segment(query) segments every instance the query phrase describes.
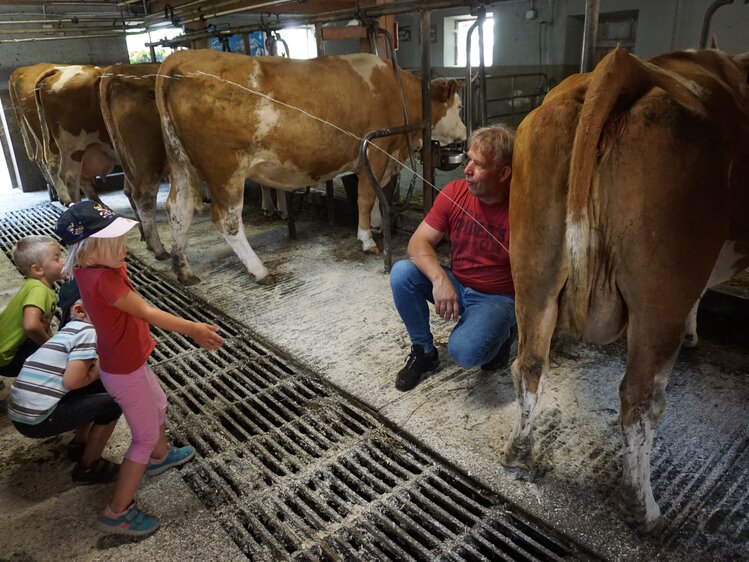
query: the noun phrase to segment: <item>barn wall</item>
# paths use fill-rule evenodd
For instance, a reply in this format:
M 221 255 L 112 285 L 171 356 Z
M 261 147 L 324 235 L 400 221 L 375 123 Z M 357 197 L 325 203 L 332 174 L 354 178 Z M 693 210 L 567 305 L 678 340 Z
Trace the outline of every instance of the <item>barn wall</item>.
M 5 131 L 0 134 L 4 156 L 9 167 L 13 187 L 18 187 L 25 191 L 45 190 L 46 184 L 37 166 L 27 158 L 15 113 L 11 107 L 8 91 L 8 80 L 11 74 L 16 68 L 43 62 L 51 62 L 65 64 L 88 64 L 105 65 L 128 61 L 127 43 L 124 36 L 84 39 L 70 39 L 47 41 L 37 41 L 14 43 L 0 43 L 0 97 L 10 136 L 12 146 L 8 148 Z M 30 19 L 41 15 L 41 9 L 33 6 L 25 6 L 23 17 Z M 18 12 L 16 7 L 10 8 L 0 6 L 0 19 L 14 19 L 13 14 Z M 9 151 L 13 151 L 20 177 L 20 184 L 14 173 Z M 29 38 L 28 34 L 19 34 L 13 38 Z

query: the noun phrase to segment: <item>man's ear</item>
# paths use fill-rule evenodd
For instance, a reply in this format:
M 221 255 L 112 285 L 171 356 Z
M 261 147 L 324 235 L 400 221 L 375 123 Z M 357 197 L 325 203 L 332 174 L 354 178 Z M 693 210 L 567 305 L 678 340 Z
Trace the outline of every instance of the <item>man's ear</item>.
M 500 173 L 500 180 L 504 182 L 510 178 L 512 174 L 512 169 L 510 165 L 506 165 L 501 168 Z

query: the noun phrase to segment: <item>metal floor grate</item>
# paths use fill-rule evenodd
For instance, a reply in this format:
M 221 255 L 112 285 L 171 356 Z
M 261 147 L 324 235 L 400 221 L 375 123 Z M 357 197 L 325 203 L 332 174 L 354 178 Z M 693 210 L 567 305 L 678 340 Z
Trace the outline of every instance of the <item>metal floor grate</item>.
M 158 306 L 190 319 L 219 324 L 226 341 L 222 349 L 214 353 L 203 352 L 182 335 L 154 330 L 157 346 L 150 360 L 170 399 L 169 423 L 172 434 L 194 445 L 200 457 L 181 471 L 184 480 L 248 558 L 258 560 L 447 560 L 454 561 L 519 560 L 591 560 L 595 558 L 571 541 L 493 494 L 415 443 L 408 441 L 364 408 L 341 394 L 318 377 L 284 360 L 279 353 L 245 327 L 190 294 L 180 286 L 146 268 L 141 261 L 128 258 L 130 276 L 139 293 Z M 0 217 L 0 244 L 8 256 L 17 239 L 28 234 L 50 234 L 61 210 L 51 203 Z

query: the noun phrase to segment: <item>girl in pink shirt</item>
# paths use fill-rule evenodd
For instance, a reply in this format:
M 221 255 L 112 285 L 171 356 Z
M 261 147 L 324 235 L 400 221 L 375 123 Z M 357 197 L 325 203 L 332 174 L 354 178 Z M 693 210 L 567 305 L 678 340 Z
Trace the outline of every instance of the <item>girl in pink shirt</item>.
M 155 475 L 191 460 L 195 454 L 194 448 L 169 446 L 165 436 L 166 396 L 146 361 L 156 345 L 148 329 L 150 325 L 189 336 L 204 349 L 216 350 L 224 341 L 217 333 L 218 327 L 187 320 L 153 307 L 135 292 L 128 277 L 124 261 L 127 254 L 126 234 L 137 222 L 117 215 L 104 204 L 87 200 L 75 204 L 63 213 L 57 223 L 56 232 L 70 249 L 63 271 L 75 276 L 86 309 L 97 333 L 101 378 L 106 389 L 121 407 L 132 434 L 132 442 L 122 463 L 113 496 L 98 521 L 101 528 L 110 533 L 144 536 L 158 530 L 159 522 L 155 516 L 147 515 L 137 508 L 134 502 L 135 493 L 144 474 Z

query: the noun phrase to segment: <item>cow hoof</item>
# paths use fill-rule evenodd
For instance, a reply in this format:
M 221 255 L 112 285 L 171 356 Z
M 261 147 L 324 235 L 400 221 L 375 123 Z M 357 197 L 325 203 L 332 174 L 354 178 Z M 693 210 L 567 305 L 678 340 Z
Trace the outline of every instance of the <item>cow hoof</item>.
M 696 347 L 698 342 L 698 340 L 697 336 L 693 335 L 685 335 L 682 340 L 682 345 L 683 347 L 691 349 Z
M 189 286 L 198 284 L 201 282 L 200 278 L 192 274 L 187 275 L 178 275 L 178 280 L 185 286 Z
M 372 246 L 364 249 L 364 252 L 371 255 L 379 255 L 380 251 L 376 244 Z
M 261 279 L 258 279 L 257 283 L 263 286 L 267 286 L 275 284 L 277 280 L 275 275 L 271 274 L 268 274 L 267 276 Z
M 161 261 L 168 260 L 171 256 L 171 254 L 165 250 L 160 251 L 162 252 L 154 252 L 154 256 L 156 260 Z

